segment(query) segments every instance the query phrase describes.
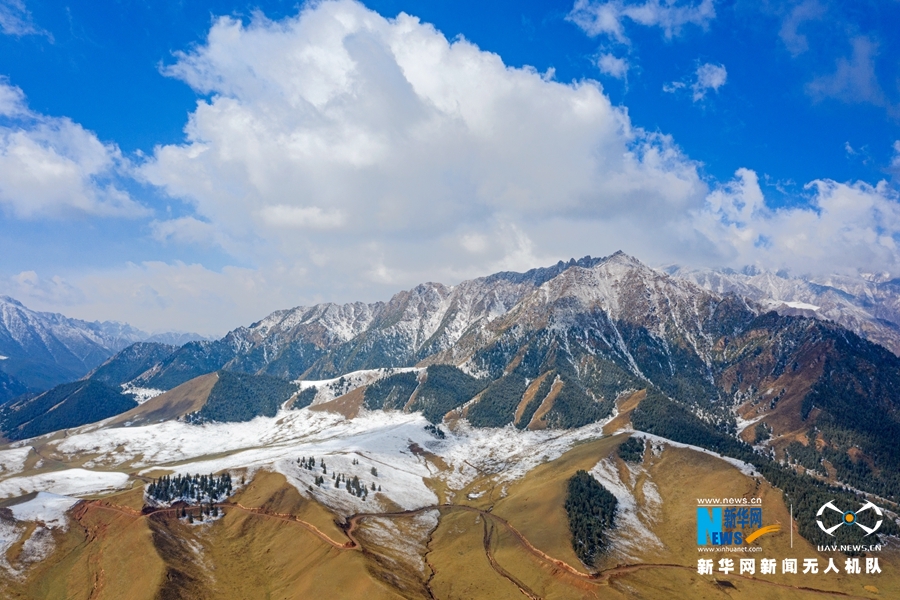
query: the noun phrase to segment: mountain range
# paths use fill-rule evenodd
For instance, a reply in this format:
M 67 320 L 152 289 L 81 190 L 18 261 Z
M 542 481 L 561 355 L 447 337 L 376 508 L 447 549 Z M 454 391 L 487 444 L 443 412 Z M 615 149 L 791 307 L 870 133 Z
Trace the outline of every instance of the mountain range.
M 900 494 L 900 402 L 900 356 L 823 313 L 872 324 L 890 300 L 889 289 L 867 303 L 781 275 L 653 269 L 622 253 L 572 260 L 522 273 L 503 272 L 450 286 L 426 282 L 383 302 L 320 305 L 281 310 L 221 338 L 174 345 L 139 340 L 110 356 L 78 379 L 0 403 L 0 431 L 8 442 L 0 450 L 0 567 L 15 576 L 0 581 L 0 592 L 27 599 L 54 589 L 52 597 L 251 598 L 262 588 L 279 597 L 340 597 L 345 582 L 375 598 L 521 597 L 715 597 L 734 587 L 753 597 L 812 597 L 821 593 L 859 594 L 860 578 L 705 578 L 697 573 L 697 502 L 758 503 L 765 511 L 765 555 L 845 559 L 816 521 L 824 506 L 884 506 L 883 520 L 857 510 L 873 538 L 859 528 L 841 528 L 841 544 L 879 544 L 886 576 L 866 579 L 865 593 L 895 594 L 900 553 L 891 550 L 900 532 L 895 512 Z M 78 525 L 62 530 L 53 525 L 67 519 Z M 32 528 L 22 525 L 34 513 L 41 517 Z M 228 498 L 210 495 L 225 486 Z M 717 561 L 734 555 L 709 553 Z M 824 300 L 843 298 L 830 309 Z
M 900 493 L 900 450 L 883 440 L 900 437 L 900 408 L 892 391 L 900 388 L 900 357 L 832 321 L 776 311 L 772 297 L 760 299 L 765 290 L 818 289 L 818 297 L 799 296 L 822 303 L 839 292 L 778 277 L 704 273 L 678 277 L 649 267 L 621 252 L 602 258 L 587 257 L 521 273 L 500 273 L 450 286 L 427 282 L 379 303 L 324 304 L 278 311 L 247 327 L 239 327 L 218 340 L 191 341 L 179 347 L 139 342 L 110 358 L 88 375 L 97 398 L 90 413 L 69 409 L 70 419 L 58 420 L 68 403 L 83 403 L 84 386 L 9 402 L 0 416 L 3 434 L 16 439 L 109 417 L 138 405 L 121 388 L 165 391 L 215 371 L 237 372 L 274 381 L 329 380 L 362 371 L 378 371 L 364 382 L 356 400 L 368 409 L 420 410 L 433 423 L 460 415 L 479 427 L 578 428 L 610 416 L 620 396 L 640 389 L 651 393 L 642 410 L 677 411 L 714 438 L 723 434 L 747 446 L 761 443 L 777 456 L 891 498 Z M 234 408 L 217 410 L 218 421 L 240 413 L 242 421 L 261 413 Z M 738 284 L 758 290 L 751 297 L 734 293 Z M 416 376 L 391 371 L 415 367 L 422 372 Z M 846 300 L 832 310 L 840 312 L 853 304 Z M 298 408 L 315 400 L 308 394 Z
M 835 275 L 824 277 L 795 277 L 783 272 L 773 273 L 750 267 L 737 271 L 730 269 L 703 269 L 669 266 L 662 270 L 673 276 L 690 281 L 718 294 L 733 293 L 760 303 L 764 307 L 785 314 L 803 316 L 833 321 L 861 336 L 882 345 L 895 354 L 900 355 L 900 281 L 885 274 L 861 273 L 855 276 Z
M 30 310 L 18 301 L 7 296 L 0 296 L 0 403 L 27 391 L 37 392 L 46 390 L 56 385 L 78 379 L 119 351 L 139 341 L 179 345 L 202 337 L 191 333 L 170 333 L 150 334 L 126 324 L 111 321 L 91 322 L 70 318 L 60 314 Z

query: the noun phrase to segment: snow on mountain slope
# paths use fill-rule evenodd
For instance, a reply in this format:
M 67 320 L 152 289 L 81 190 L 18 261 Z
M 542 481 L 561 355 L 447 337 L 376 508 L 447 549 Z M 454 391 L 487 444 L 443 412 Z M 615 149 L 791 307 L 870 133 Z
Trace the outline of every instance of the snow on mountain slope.
M 10 507 L 13 517 L 20 521 L 39 521 L 48 527 L 66 527 L 65 512 L 78 502 L 77 498 L 40 491 L 35 497 L 23 503 L 15 504 Z
M 718 294 L 734 293 L 760 303 L 768 309 L 792 315 L 791 309 L 802 311 L 802 315 L 833 321 L 868 339 L 885 347 L 900 357 L 900 280 L 860 273 L 858 277 L 842 276 L 818 277 L 796 277 L 783 273 L 774 273 L 748 268 L 741 272 L 731 270 L 695 269 L 671 265 L 664 270 L 672 276 L 689 281 Z
M 281 411 L 273 418 L 260 417 L 245 423 L 190 425 L 175 420 L 141 427 L 85 428 L 70 431 L 66 438 L 48 443 L 42 453 L 66 461 L 91 457 L 81 468 L 33 475 L 19 475 L 9 470 L 0 474 L 0 499 L 38 491 L 77 496 L 123 487 L 128 480 L 127 472 L 166 469 L 179 473 L 207 473 L 227 470 L 264 468 L 281 472 L 304 494 L 309 494 L 343 514 L 371 510 L 381 503 L 372 492 L 365 501 L 335 486 L 331 476 L 335 472 L 358 477 L 369 487 L 381 485 L 383 497 L 406 509 L 436 504 L 438 499 L 423 480 L 434 477 L 445 480 L 451 491 L 459 491 L 476 478 L 492 472 L 501 483 L 519 478 L 543 462 L 556 459 L 580 440 L 601 437 L 604 422 L 568 431 L 521 431 L 512 427 L 488 429 L 476 428 L 460 423 L 441 440 L 425 429 L 428 423 L 420 414 L 391 411 L 366 411 L 350 420 L 336 413 L 303 410 Z M 328 470 L 323 487 L 315 487 L 314 480 L 322 471 L 302 468 L 297 462 L 300 457 L 315 457 L 317 465 L 323 458 Z M 445 472 L 435 468 L 417 448 L 439 455 L 449 467 Z
M 421 373 L 425 368 L 407 367 L 408 368 L 384 369 L 369 369 L 356 371 L 326 380 L 297 380 L 293 382 L 299 385 L 300 390 L 315 388 L 316 394 L 310 405 L 314 406 L 328 402 L 363 386 L 367 386 L 390 375 L 409 372 Z
M 80 468 L 74 468 L 59 471 L 23 476 L 17 476 L 0 480 L 0 498 L 16 497 L 34 492 L 49 492 L 55 494 L 71 496 L 90 495 L 120 489 L 126 486 L 130 476 L 123 472 L 91 470 Z
M 14 448 L 0 451 L 0 477 L 6 476 L 23 471 L 26 460 L 32 449 L 28 446 L 24 447 Z

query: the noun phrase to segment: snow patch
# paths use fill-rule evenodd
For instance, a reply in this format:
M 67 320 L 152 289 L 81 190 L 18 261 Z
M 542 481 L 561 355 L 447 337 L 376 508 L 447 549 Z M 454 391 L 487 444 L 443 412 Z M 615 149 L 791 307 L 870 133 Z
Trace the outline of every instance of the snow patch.
M 461 420 L 446 430 L 446 439 L 438 439 L 424 428 L 430 423 L 420 414 L 395 411 L 363 411 L 351 420 L 336 413 L 302 410 L 280 410 L 275 417 L 259 417 L 244 423 L 210 423 L 195 425 L 174 421 L 127 428 L 97 428 L 76 430 L 67 437 L 51 443 L 55 451 L 73 460 L 88 454 L 94 457 L 83 466 L 104 471 L 80 469 L 23 477 L 13 477 L 0 482 L 0 497 L 19 495 L 33 491 L 46 491 L 68 495 L 95 493 L 124 486 L 128 479 L 127 474 L 110 472 L 125 463 L 143 473 L 162 468 L 178 474 L 213 473 L 238 469 L 267 469 L 281 473 L 304 495 L 312 497 L 344 516 L 396 505 L 408 510 L 437 504 L 438 498 L 425 482 L 429 477 L 443 480 L 451 492 L 461 490 L 477 478 L 489 477 L 502 495 L 510 482 L 520 478 L 540 464 L 557 459 L 579 441 L 600 438 L 606 421 L 571 430 L 521 431 L 512 426 L 501 428 L 476 428 Z M 335 486 L 331 477 L 334 472 L 357 478 L 369 489 L 366 500 Z M 443 471 L 426 459 L 425 451 L 440 456 L 449 468 Z M 308 470 L 296 462 L 302 457 L 316 457 L 316 468 Z M 315 486 L 317 476 L 325 476 L 324 485 Z M 324 458 L 328 470 L 325 474 L 318 464 Z M 382 488 L 380 492 L 370 490 L 373 482 Z
M 78 496 L 93 494 L 120 489 L 126 486 L 129 478 L 126 473 L 92 471 L 80 468 L 66 470 L 21 477 L 12 477 L 0 482 L 0 498 L 6 498 L 19 496 L 34 492 L 49 492 L 53 494 Z
M 42 522 L 48 527 L 66 527 L 66 520 L 65 513 L 80 500 L 79 499 L 41 491 L 31 500 L 9 507 L 15 519 L 21 521 L 37 521 Z
M 604 458 L 591 469 L 590 474 L 617 498 L 618 502 L 615 527 L 609 532 L 610 544 L 620 553 L 631 560 L 637 560 L 646 550 L 659 550 L 663 548 L 663 544 L 651 529 L 658 517 L 661 500 L 658 490 L 642 467 L 626 467 L 628 481 L 623 481 L 616 461 L 611 458 Z M 639 475 L 643 475 L 645 479 L 641 490 L 644 494 L 644 502 L 639 506 L 635 496 L 635 489 L 640 479 Z
M 662 437 L 636 430 L 632 437 L 637 437 L 657 443 L 669 445 L 673 447 L 688 449 L 715 457 L 734 466 L 742 473 L 750 477 L 762 477 L 752 465 L 743 461 L 722 455 L 713 451 L 700 447 L 678 442 Z
M 299 385 L 301 391 L 310 388 L 314 388 L 318 391 L 311 405 L 316 405 L 331 401 L 358 388 L 395 374 L 410 372 L 422 372 L 425 368 L 408 367 L 410 368 L 385 368 L 360 370 L 345 374 L 341 376 L 325 380 L 296 380 L 292 382 Z
M 0 451 L 0 477 L 5 477 L 23 470 L 27 458 L 31 451 L 31 447 L 22 447 Z
M 135 401 L 140 405 L 151 399 L 165 392 L 163 390 L 151 388 L 134 387 L 127 383 L 121 385 L 122 393 L 132 395 Z
M 394 519 L 375 517 L 366 518 L 361 522 L 357 535 L 362 539 L 370 541 L 380 546 L 391 550 L 390 554 L 384 557 L 389 561 L 410 566 L 426 577 L 428 573 L 428 567 L 423 557 L 428 550 L 427 543 L 430 535 L 438 525 L 439 513 L 436 509 L 402 520 L 402 529 Z
M 735 415 L 736 423 L 736 429 L 739 434 L 743 432 L 746 428 L 756 423 L 762 419 L 766 416 L 766 414 L 762 414 L 748 420 L 743 418 L 738 415 Z
M 782 303 L 791 308 L 817 311 L 822 307 L 811 304 L 803 302 L 793 301 L 786 301 Z

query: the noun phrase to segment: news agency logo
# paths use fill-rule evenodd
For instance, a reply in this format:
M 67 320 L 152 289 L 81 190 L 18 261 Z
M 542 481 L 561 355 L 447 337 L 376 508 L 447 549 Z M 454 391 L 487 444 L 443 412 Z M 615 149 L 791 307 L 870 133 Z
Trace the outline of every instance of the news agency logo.
M 834 532 L 842 526 L 857 526 L 866 532 L 865 537 L 874 533 L 881 527 L 883 520 L 883 513 L 881 508 L 868 501 L 855 511 L 843 511 L 836 506 L 833 501 L 829 501 L 820 507 L 816 515 L 816 521 L 820 529 L 828 535 L 834 537 Z M 860 522 L 859 514 L 871 509 L 873 510 L 878 519 L 874 526 L 869 527 Z M 841 515 L 839 519 L 830 513 L 826 513 L 826 508 Z M 823 519 L 829 522 L 828 526 L 823 522 Z M 830 524 L 837 520 L 836 524 Z M 827 516 L 833 517 L 829 520 Z
M 759 506 L 749 506 L 736 505 L 732 506 L 697 506 L 697 540 L 698 546 L 738 546 L 750 544 L 763 535 L 780 531 L 781 526 L 777 524 L 763 526 L 763 509 Z

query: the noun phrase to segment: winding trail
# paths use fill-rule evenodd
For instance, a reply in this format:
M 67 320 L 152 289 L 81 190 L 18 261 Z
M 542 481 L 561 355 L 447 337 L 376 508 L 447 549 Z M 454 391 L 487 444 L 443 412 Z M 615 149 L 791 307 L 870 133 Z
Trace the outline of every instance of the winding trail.
M 224 509 L 234 509 L 255 515 L 300 525 L 326 543 L 339 550 L 362 550 L 362 546 L 354 535 L 362 520 L 369 518 L 397 518 L 413 516 L 433 510 L 441 512 L 460 511 L 475 513 L 483 517 L 483 545 L 486 557 L 494 571 L 517 587 L 523 595 L 532 600 L 541 600 L 540 596 L 496 562 L 492 548 L 495 523 L 501 524 L 519 541 L 526 550 L 541 561 L 582 580 L 598 584 L 607 584 L 615 578 L 638 571 L 656 569 L 673 569 L 696 573 L 696 567 L 677 564 L 661 563 L 642 563 L 618 565 L 596 573 L 584 572 L 561 560 L 553 557 L 533 546 L 524 535 L 505 519 L 488 511 L 465 505 L 451 504 L 440 504 L 400 511 L 357 513 L 350 516 L 342 527 L 348 540 L 342 543 L 333 539 L 314 525 L 291 514 L 271 512 L 259 507 L 248 507 L 235 502 L 220 502 L 211 504 Z M 111 511 L 135 518 L 150 518 L 157 515 L 178 513 L 182 508 L 161 508 L 143 512 L 127 507 L 113 505 L 101 500 L 84 500 L 75 507 L 76 515 L 82 514 L 90 507 Z M 840 591 L 790 585 L 733 573 L 728 577 L 771 587 L 808 592 L 826 596 L 863 600 L 868 598 Z

